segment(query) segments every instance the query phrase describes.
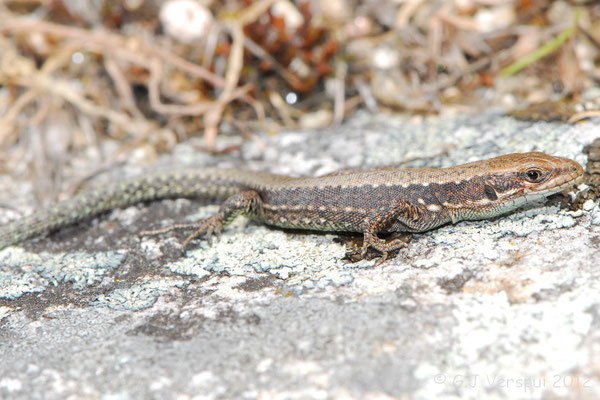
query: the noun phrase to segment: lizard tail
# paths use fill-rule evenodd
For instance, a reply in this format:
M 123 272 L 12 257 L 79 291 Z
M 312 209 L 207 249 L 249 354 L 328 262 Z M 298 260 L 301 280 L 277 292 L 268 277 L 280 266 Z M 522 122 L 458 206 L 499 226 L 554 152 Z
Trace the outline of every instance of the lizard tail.
M 49 208 L 35 212 L 31 215 L 9 223 L 0 228 L 0 249 L 13 245 L 34 237 L 44 236 L 63 227 L 77 223 L 113 209 L 125 207 L 142 202 L 170 198 L 226 198 L 246 189 L 252 189 L 271 179 L 275 180 L 283 178 L 275 175 L 239 170 L 191 169 L 174 171 L 157 172 L 106 185 L 81 193 L 70 199 L 60 202 Z

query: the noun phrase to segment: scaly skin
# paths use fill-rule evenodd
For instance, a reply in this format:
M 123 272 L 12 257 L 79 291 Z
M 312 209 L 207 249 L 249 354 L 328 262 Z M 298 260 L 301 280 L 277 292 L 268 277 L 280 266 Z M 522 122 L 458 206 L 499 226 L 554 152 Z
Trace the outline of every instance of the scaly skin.
M 583 169 L 577 162 L 540 153 L 509 154 L 509 155 L 443 169 L 423 168 L 414 169 L 380 168 L 358 171 L 343 171 L 325 176 L 296 178 L 241 170 L 193 169 L 151 174 L 95 189 L 11 223 L 0 229 L 0 249 L 37 236 L 41 236 L 112 209 L 131 205 L 144 201 L 181 197 L 202 197 L 226 199 L 215 216 L 194 224 L 179 225 L 153 233 L 160 233 L 175 229 L 195 229 L 184 244 L 201 235 L 210 236 L 221 231 L 236 215 L 243 214 L 256 221 L 277 227 L 330 231 L 362 232 L 364 236 L 363 256 L 370 246 L 381 252 L 384 260 L 389 252 L 406 245 L 398 239 L 385 242 L 377 234 L 392 232 L 420 232 L 458 221 L 491 218 L 511 211 L 531 201 L 568 189 L 582 180 Z

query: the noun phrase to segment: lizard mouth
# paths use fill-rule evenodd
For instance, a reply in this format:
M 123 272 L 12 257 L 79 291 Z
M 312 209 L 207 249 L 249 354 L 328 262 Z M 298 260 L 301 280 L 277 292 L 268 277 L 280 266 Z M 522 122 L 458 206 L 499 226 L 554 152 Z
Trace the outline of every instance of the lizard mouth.
M 550 185 L 544 185 L 547 187 L 540 188 L 540 191 L 547 192 L 548 194 L 552 194 L 564 191 L 569 189 L 582 183 L 583 179 L 583 175 L 582 175 L 566 176 L 562 176 L 550 182 L 549 181 Z
M 527 194 L 523 194 L 521 198 L 522 203 L 519 205 L 530 202 L 540 201 L 558 193 L 565 192 L 575 186 L 580 184 L 583 180 L 583 173 L 574 172 L 573 174 L 561 175 L 559 179 L 555 179 L 548 182 L 544 186 L 544 188 L 539 188 L 534 192 Z M 512 209 L 517 208 L 519 204 L 519 200 L 514 200 L 509 203 L 508 209 Z

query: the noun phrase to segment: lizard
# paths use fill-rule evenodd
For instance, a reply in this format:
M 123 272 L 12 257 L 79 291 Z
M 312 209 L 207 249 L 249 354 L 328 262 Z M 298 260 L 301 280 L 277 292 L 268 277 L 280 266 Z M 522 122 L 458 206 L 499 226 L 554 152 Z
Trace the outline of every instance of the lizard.
M 159 234 L 174 230 L 192 230 L 183 243 L 184 250 L 193 239 L 217 235 L 237 216 L 242 214 L 257 222 L 277 227 L 305 230 L 351 232 L 362 233 L 363 239 L 360 255 L 363 259 L 371 247 L 381 254 L 380 263 L 386 260 L 389 253 L 407 245 L 399 238 L 387 240 L 379 236 L 386 233 L 403 232 L 413 233 L 427 231 L 447 224 L 467 220 L 490 219 L 510 212 L 528 203 L 568 189 L 578 184 L 583 179 L 583 167 L 575 161 L 538 152 L 510 154 L 446 168 L 408 168 L 384 167 L 361 170 L 345 170 L 318 177 L 295 177 L 238 169 L 192 168 L 155 172 L 98 187 L 0 227 L 0 249 L 38 236 L 42 236 L 110 210 L 142 202 L 168 198 L 207 198 L 224 199 L 216 215 L 190 224 L 180 224 L 146 233 Z

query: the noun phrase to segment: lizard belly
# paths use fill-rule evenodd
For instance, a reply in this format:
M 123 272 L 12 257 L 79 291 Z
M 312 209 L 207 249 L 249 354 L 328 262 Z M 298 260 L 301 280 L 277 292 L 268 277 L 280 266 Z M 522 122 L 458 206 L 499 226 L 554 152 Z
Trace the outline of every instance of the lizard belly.
M 254 219 L 269 225 L 285 228 L 317 230 L 320 231 L 333 231 L 362 232 L 362 226 L 361 222 L 364 218 L 357 212 L 337 212 L 329 210 L 316 209 L 309 209 L 297 207 L 285 210 L 278 208 L 274 209 L 268 205 L 263 205 L 263 212 Z

